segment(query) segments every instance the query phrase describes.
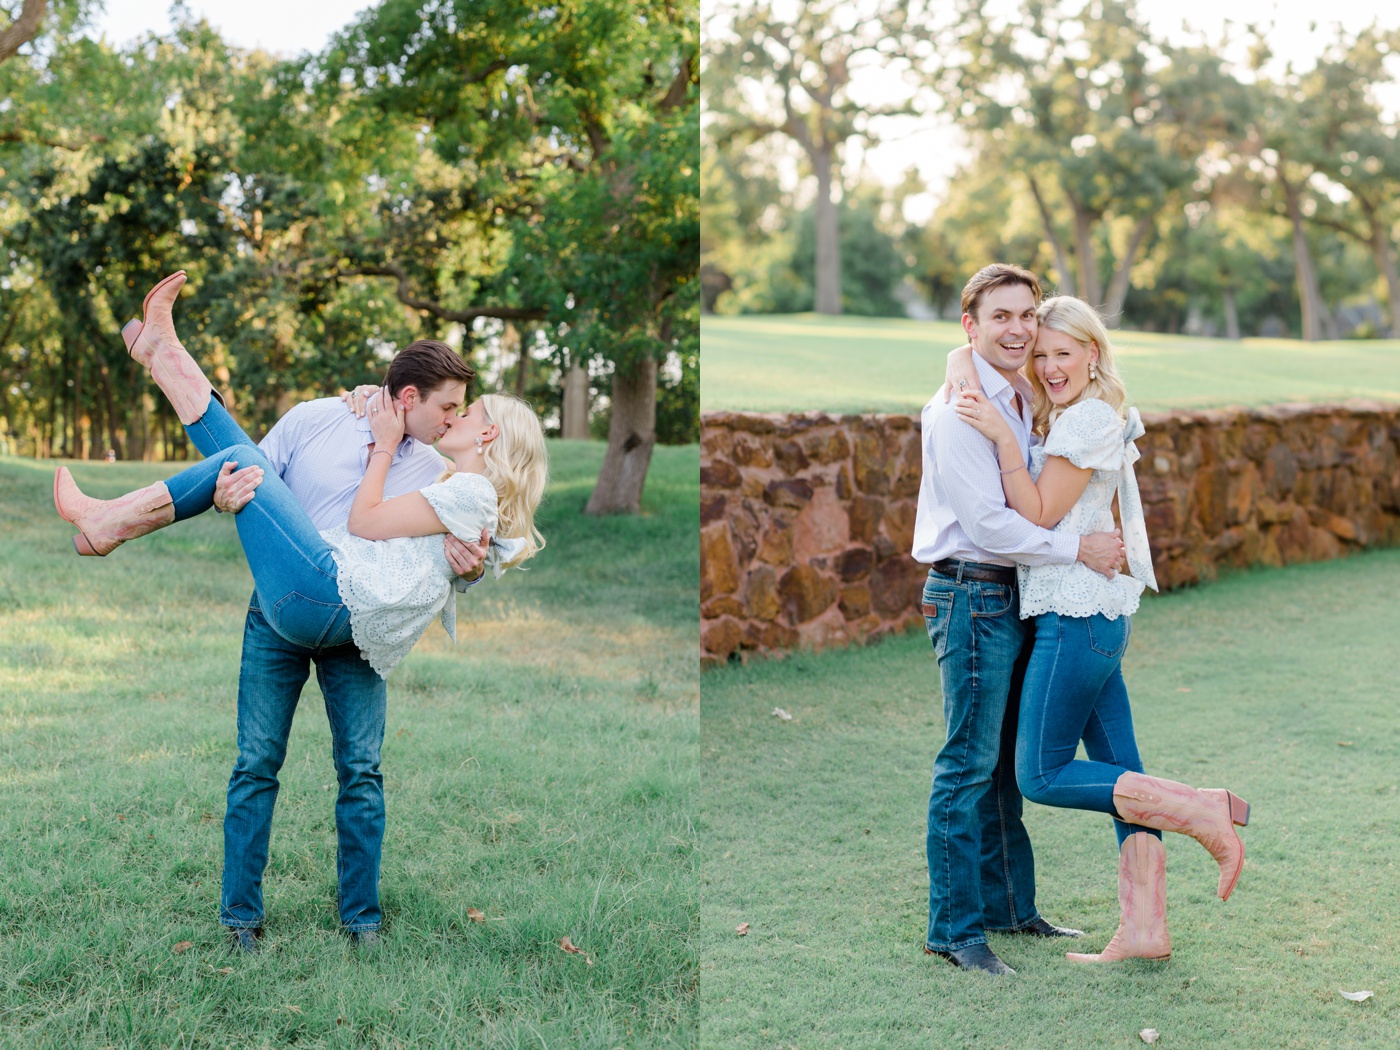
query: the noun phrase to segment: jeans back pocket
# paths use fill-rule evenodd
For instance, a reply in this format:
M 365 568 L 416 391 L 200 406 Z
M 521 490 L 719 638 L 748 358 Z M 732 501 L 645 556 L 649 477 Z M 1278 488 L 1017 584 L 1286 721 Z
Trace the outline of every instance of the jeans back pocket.
M 1108 657 L 1120 657 L 1126 649 L 1130 637 L 1131 616 L 1123 615 L 1111 620 L 1099 613 L 1088 618 L 1088 631 L 1090 647 L 1098 654 Z
M 955 597 L 954 592 L 938 591 L 926 587 L 923 593 L 921 608 L 925 618 L 927 632 L 934 647 L 936 656 L 942 658 L 946 651 Z
M 314 600 L 292 590 L 275 604 L 268 623 L 287 641 L 309 648 L 341 644 L 348 639 L 340 637 L 348 632 L 349 612 L 343 604 L 331 604 Z

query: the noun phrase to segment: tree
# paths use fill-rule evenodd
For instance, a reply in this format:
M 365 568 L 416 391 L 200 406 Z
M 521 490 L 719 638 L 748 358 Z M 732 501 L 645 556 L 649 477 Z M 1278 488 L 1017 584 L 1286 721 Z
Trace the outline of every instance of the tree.
M 315 68 L 317 106 L 344 115 L 351 135 L 391 118 L 412 137 L 422 133 L 435 161 L 431 171 L 374 173 L 409 185 L 429 175 L 439 191 L 425 198 L 403 190 L 404 203 L 382 210 L 365 229 L 343 231 L 341 277 L 393 277 L 399 300 L 445 321 L 490 317 L 547 322 L 564 371 L 596 355 L 614 368 L 610 444 L 589 508 L 592 513 L 637 512 L 654 441 L 658 362 L 681 349 L 698 320 L 698 166 L 691 147 L 698 132 L 698 12 L 695 4 L 658 2 L 446 3 L 426 8 L 408 0 L 389 0 L 346 32 Z
M 980 148 L 983 169 L 995 166 L 1026 180 L 1054 254 L 1061 288 L 1098 306 L 1115 322 L 1129 287 L 1132 268 L 1162 211 L 1204 192 L 1198 162 L 1211 142 L 1232 126 L 1237 86 L 1218 56 L 1203 47 L 1173 48 L 1153 38 L 1132 3 L 1091 2 L 1085 5 L 1025 0 L 1017 18 L 1001 19 L 973 0 L 962 0 L 959 21 L 942 50 L 946 59 L 937 81 Z M 1100 258 L 1106 254 L 1113 260 L 1106 268 Z
M 904 316 L 905 309 L 894 293 L 909 269 L 897 244 L 897 236 L 885 230 L 880 217 L 883 193 L 880 186 L 863 186 L 845 198 L 837 210 L 840 251 L 849 264 L 842 269 L 841 302 L 843 313 L 871 316 Z M 795 296 L 784 300 L 775 296 L 774 309 L 778 312 L 801 312 L 812 308 L 813 248 L 816 224 L 812 208 L 795 218 L 795 231 L 790 268 L 797 280 L 789 286 Z
M 739 150 L 770 135 L 783 135 L 799 146 L 816 182 L 815 213 L 815 310 L 832 316 L 843 311 L 837 204 L 842 149 L 856 137 L 873 143 L 872 118 L 914 112 L 909 102 L 864 107 L 850 97 L 852 77 L 862 62 L 909 63 L 915 31 L 908 0 L 881 0 L 862 8 L 837 0 L 801 0 L 792 19 L 784 19 L 761 3 L 740 10 L 728 35 L 711 34 L 706 67 L 707 101 L 714 119 L 708 133 L 719 150 Z
M 1392 335 L 1400 335 L 1400 281 L 1391 234 L 1398 213 L 1393 204 L 1400 195 L 1400 141 L 1394 123 L 1384 120 L 1376 96 L 1377 86 L 1390 83 L 1385 64 L 1400 48 L 1400 32 L 1384 32 L 1373 26 L 1351 37 L 1341 32 L 1308 73 L 1287 76 L 1285 84 L 1303 97 L 1299 115 L 1316 172 L 1344 191 L 1319 197 L 1311 222 L 1329 227 L 1365 246 L 1385 283 Z

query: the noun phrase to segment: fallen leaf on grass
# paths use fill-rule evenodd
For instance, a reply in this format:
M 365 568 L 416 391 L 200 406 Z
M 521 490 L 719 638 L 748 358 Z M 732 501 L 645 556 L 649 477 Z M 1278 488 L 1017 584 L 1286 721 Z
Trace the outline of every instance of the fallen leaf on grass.
M 1160 1034 L 1157 1030 L 1150 1028 L 1145 1028 L 1139 1032 L 1139 1036 L 1142 1041 L 1147 1044 L 1153 1044 L 1160 1038 Z
M 736 926 L 736 933 L 740 936 L 745 936 L 749 933 L 750 925 L 747 921 Z
M 1354 742 L 1350 741 L 1338 741 L 1337 745 L 1341 747 L 1350 747 L 1354 746 Z
M 561 949 L 567 953 L 583 955 L 587 964 L 591 966 L 593 962 L 590 956 L 582 949 L 572 944 L 571 940 L 569 936 L 563 936 L 558 942 Z
M 1374 995 L 1373 991 L 1366 990 L 1354 992 L 1342 991 L 1339 993 L 1345 998 L 1354 1002 L 1362 1002 Z
M 178 954 L 182 953 L 193 947 L 193 942 L 188 940 L 175 944 L 172 948 L 172 952 Z
M 303 1013 L 302 1007 L 292 1004 L 288 1004 L 284 1007 L 288 1012 L 299 1015 Z
M 775 707 L 772 712 L 773 716 L 785 721 L 790 721 L 794 718 L 791 714 L 781 707 Z
M 1182 693 L 1191 693 L 1192 689 L 1188 687 L 1177 687 L 1177 692 Z
M 473 907 L 467 908 L 467 916 L 471 922 L 484 923 L 486 918 L 483 912 Z
M 223 975 L 230 975 L 233 971 L 233 967 L 225 967 L 217 970 L 216 973 Z

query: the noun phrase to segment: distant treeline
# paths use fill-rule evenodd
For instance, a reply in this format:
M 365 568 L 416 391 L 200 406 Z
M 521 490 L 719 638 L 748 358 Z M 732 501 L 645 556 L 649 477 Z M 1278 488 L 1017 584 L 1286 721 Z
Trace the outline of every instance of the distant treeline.
M 1400 32 L 1375 26 L 1352 34 L 1339 28 L 1309 69 L 1275 68 L 1261 29 L 1240 30 L 1250 57 L 1241 67 L 1224 60 L 1225 41 L 1173 45 L 1153 33 L 1133 3 L 1025 2 L 1013 17 L 993 17 L 981 2 L 953 4 L 882 3 L 851 25 L 833 4 L 807 4 L 788 22 L 758 3 L 741 9 L 731 28 L 708 39 L 703 79 L 709 119 L 702 141 L 702 277 L 706 309 L 727 312 L 838 312 L 894 314 L 921 309 L 956 318 L 958 293 L 966 277 L 988 261 L 1011 261 L 1036 269 L 1058 291 L 1084 296 L 1114 321 L 1139 328 L 1229 336 L 1290 333 L 1309 339 L 1400 334 L 1400 283 L 1394 255 L 1400 224 L 1400 137 L 1377 100 L 1400 76 Z M 926 224 L 908 224 L 902 214 L 905 197 L 926 191 L 913 175 L 892 189 L 868 177 L 840 188 L 840 157 L 850 141 L 873 140 L 872 116 L 942 112 L 966 132 L 973 153 Z M 877 110 L 863 109 L 848 97 L 852 70 L 871 59 L 906 72 L 910 99 Z M 784 143 L 795 144 L 809 178 L 795 195 L 778 178 Z

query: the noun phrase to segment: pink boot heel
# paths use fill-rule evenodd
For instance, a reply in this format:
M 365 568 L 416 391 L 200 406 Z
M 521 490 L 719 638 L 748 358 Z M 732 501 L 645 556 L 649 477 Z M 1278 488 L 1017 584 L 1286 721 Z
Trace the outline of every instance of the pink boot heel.
M 1196 789 L 1181 783 L 1126 771 L 1118 778 L 1113 791 L 1113 803 L 1120 817 L 1126 822 L 1163 831 L 1182 833 L 1195 838 L 1217 861 L 1220 871 L 1217 894 L 1223 900 L 1227 900 L 1238 882 L 1243 867 L 1245 847 L 1234 827 L 1246 825 L 1249 815 L 1249 804 L 1225 789 Z

